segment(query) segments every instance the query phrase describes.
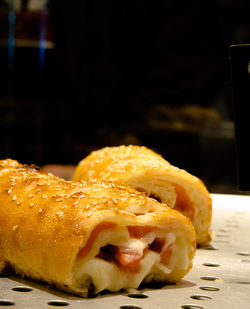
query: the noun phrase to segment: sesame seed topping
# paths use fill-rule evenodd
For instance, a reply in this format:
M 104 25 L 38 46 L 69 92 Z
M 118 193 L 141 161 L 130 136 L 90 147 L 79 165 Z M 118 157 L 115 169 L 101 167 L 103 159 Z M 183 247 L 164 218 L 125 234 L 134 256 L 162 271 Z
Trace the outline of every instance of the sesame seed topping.
M 13 201 L 17 200 L 17 196 L 15 194 L 12 199 Z
M 29 194 L 28 198 L 29 197 L 30 198 L 34 197 L 34 194 Z
M 121 184 L 118 188 L 122 189 L 126 189 L 126 186 L 122 185 Z
M 79 201 L 77 201 L 73 203 L 73 206 L 75 206 L 79 204 Z
M 57 214 L 58 217 L 63 217 L 64 215 L 65 214 L 61 211 L 57 212 Z
M 41 213 L 42 213 L 43 209 L 41 207 L 38 212 Z
M 33 203 L 30 203 L 29 206 L 32 207 L 36 204 Z
M 56 199 L 56 202 L 60 202 L 64 200 L 60 198 L 61 199 Z
M 88 217 L 90 217 L 93 213 L 94 212 L 90 211 L 85 215 Z
M 133 193 L 130 193 L 130 197 L 137 197 L 137 194 Z
M 13 232 L 14 231 L 19 227 L 18 225 L 14 225 L 12 228 Z
M 42 196 L 43 199 L 47 199 L 49 197 L 45 194 L 43 195 Z
M 39 187 L 36 191 L 36 193 L 38 193 L 42 191 L 41 187 L 40 189 Z
M 66 205 L 64 205 L 60 208 L 63 209 L 67 208 L 66 207 Z
M 12 190 L 12 188 L 11 188 L 6 192 L 9 194 L 11 194 Z

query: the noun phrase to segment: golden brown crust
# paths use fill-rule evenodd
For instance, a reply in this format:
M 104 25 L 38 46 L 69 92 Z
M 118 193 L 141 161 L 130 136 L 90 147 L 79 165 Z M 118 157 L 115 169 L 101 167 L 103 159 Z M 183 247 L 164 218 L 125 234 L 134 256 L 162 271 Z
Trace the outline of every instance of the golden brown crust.
M 174 231 L 179 231 L 185 235 L 187 243 L 190 247 L 189 252 L 190 264 L 184 274 L 174 275 L 174 279 L 179 279 L 192 267 L 192 259 L 194 254 L 193 245 L 195 241 L 195 236 L 191 225 L 187 219 L 175 211 L 163 206 L 153 199 L 147 198 L 144 194 L 126 186 L 121 186 L 108 182 L 89 186 L 85 182 L 77 183 L 63 180 L 52 175 L 40 172 L 32 167 L 23 165 L 11 159 L 0 161 L 0 271 L 4 269 L 4 264 L 9 265 L 18 273 L 39 280 L 43 280 L 55 285 L 61 289 L 69 291 L 85 297 L 87 293 L 86 287 L 76 287 L 72 273 L 72 268 L 80 248 L 85 245 L 94 227 L 102 222 L 113 222 L 119 225 L 163 225 Z M 138 216 L 127 210 L 136 206 L 139 209 L 147 209 L 153 213 L 149 219 L 143 216 Z
M 201 180 L 187 172 L 172 165 L 161 156 L 148 148 L 141 146 L 131 146 L 106 147 L 93 152 L 79 163 L 73 177 L 74 181 L 84 180 L 94 184 L 98 181 L 108 180 L 120 184 L 126 184 L 138 190 L 146 192 L 150 196 L 158 198 L 169 206 L 180 211 L 191 220 L 195 228 L 197 236 L 197 243 L 208 243 L 211 239 L 210 230 L 212 211 L 212 200 L 205 186 Z

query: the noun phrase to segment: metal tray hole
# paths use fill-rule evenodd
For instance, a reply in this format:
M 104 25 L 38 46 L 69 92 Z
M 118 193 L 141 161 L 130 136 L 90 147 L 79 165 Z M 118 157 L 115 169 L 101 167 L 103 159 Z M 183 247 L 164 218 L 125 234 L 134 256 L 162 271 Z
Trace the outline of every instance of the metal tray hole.
M 215 235 L 216 237 L 229 238 L 230 236 L 231 235 L 224 234 L 217 234 Z
M 46 304 L 53 306 L 68 306 L 69 304 L 69 303 L 64 301 L 58 300 L 53 300 L 51 301 L 50 301 Z
M 218 230 L 221 232 L 226 233 L 231 232 L 231 230 L 222 228 Z
M 236 283 L 241 284 L 250 284 L 250 281 L 239 281 Z
M 120 309 L 142 309 L 142 307 L 140 307 L 132 305 L 122 305 L 121 304 Z
M 140 293 L 131 293 L 127 295 L 128 297 L 132 298 L 136 298 L 140 299 L 144 298 L 148 298 L 148 295 L 147 295 Z
M 203 263 L 202 265 L 209 267 L 218 267 L 221 265 L 216 263 L 210 262 L 208 263 Z
M 203 276 L 205 277 L 201 277 L 201 279 L 209 281 L 213 281 L 220 280 L 220 278 L 212 276 Z
M 248 252 L 238 252 L 237 255 L 246 256 L 250 256 L 250 253 Z
M 204 307 L 198 305 L 192 304 L 184 304 L 186 305 L 182 305 L 181 308 L 188 309 L 204 309 Z
M 199 245 L 198 244 L 198 249 L 209 250 L 218 250 L 218 249 L 214 247 L 210 244 L 206 244 L 202 245 L 203 244 Z
M 197 294 L 195 294 L 191 296 L 192 299 L 203 300 L 212 299 L 212 297 L 205 295 Z
M 0 306 L 11 306 L 16 304 L 12 301 L 5 299 L 0 299 Z
M 201 290 L 212 291 L 218 291 L 221 290 L 217 287 L 213 286 L 201 286 L 200 288 Z
M 28 292 L 32 291 L 32 288 L 24 286 L 17 286 L 11 289 L 14 291 L 21 292 Z
M 239 225 L 231 224 L 226 224 L 226 227 L 233 228 L 239 228 L 240 226 Z

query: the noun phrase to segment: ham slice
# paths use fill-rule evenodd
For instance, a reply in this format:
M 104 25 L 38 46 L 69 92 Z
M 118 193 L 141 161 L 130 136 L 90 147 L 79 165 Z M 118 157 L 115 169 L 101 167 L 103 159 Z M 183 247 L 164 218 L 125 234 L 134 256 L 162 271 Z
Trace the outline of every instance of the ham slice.
M 116 226 L 116 224 L 111 222 L 103 222 L 101 223 L 95 227 L 90 236 L 88 240 L 86 245 L 82 248 L 80 250 L 78 254 L 78 257 L 84 257 L 88 254 L 92 247 L 97 237 L 103 230 L 108 229 L 114 229 Z
M 166 238 L 156 238 L 150 243 L 146 245 L 146 240 L 143 250 L 140 245 L 140 249 L 123 246 L 124 245 L 118 246 L 109 244 L 99 250 L 97 257 L 102 259 L 106 261 L 113 262 L 122 270 L 126 272 L 138 272 L 140 268 L 140 264 L 141 260 L 144 256 L 148 249 L 160 254 L 160 260 L 163 265 L 168 265 L 169 261 L 171 257 L 174 242 L 168 242 L 166 247 Z M 103 222 L 96 226 L 90 235 L 86 245 L 79 250 L 78 256 L 83 258 L 87 256 L 91 249 L 96 239 L 101 232 L 106 229 L 114 229 L 116 226 L 116 224 L 109 222 Z M 129 233 L 131 238 L 142 239 L 151 239 L 146 237 L 148 234 L 152 234 L 156 228 L 151 226 L 127 226 Z

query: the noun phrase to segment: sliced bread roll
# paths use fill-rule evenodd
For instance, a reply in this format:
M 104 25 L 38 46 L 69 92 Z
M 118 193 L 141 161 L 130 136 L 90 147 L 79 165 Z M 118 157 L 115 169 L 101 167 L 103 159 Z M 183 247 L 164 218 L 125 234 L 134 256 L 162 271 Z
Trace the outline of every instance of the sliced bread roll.
M 211 234 L 210 229 L 212 213 L 212 200 L 209 193 L 201 180 L 187 172 L 172 165 L 161 156 L 148 148 L 141 146 L 120 146 L 116 147 L 107 147 L 93 152 L 79 163 L 73 176 L 74 181 L 84 180 L 90 183 L 94 183 L 105 180 L 112 181 L 119 184 L 125 184 L 145 193 L 149 196 L 179 211 L 190 219 L 195 228 L 198 244 L 203 244 L 211 241 Z
M 95 294 L 103 290 L 118 291 L 123 288 L 137 288 L 142 282 L 149 283 L 153 281 L 168 282 L 175 282 L 181 279 L 191 268 L 196 246 L 195 233 L 192 225 L 189 220 L 178 212 L 167 207 L 139 192 L 124 185 L 118 185 L 108 182 L 91 185 L 84 182 L 77 183 L 63 180 L 52 175 L 40 172 L 32 167 L 23 165 L 13 160 L 0 160 L 0 273 L 10 268 L 18 274 L 31 278 L 44 281 L 60 289 L 85 297 L 91 293 Z

